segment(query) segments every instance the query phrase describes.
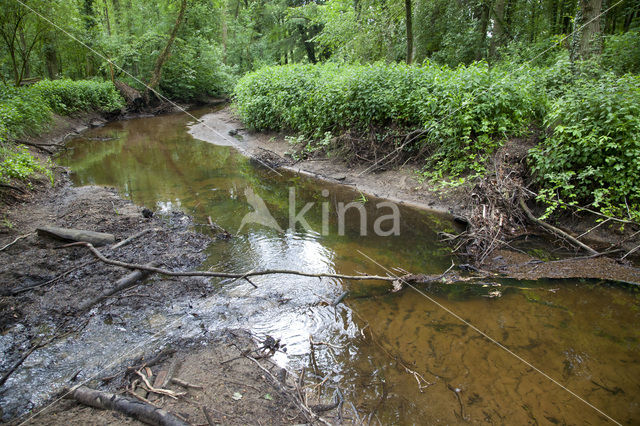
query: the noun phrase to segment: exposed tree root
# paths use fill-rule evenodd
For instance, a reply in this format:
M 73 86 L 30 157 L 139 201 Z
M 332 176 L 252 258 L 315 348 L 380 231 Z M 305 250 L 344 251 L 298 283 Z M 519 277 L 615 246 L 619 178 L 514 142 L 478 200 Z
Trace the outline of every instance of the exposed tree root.
M 593 255 L 598 255 L 598 252 L 567 233 L 535 217 L 527 206 L 522 197 L 519 197 L 519 204 L 522 209 L 530 220 L 553 234 L 560 237 L 581 248 Z

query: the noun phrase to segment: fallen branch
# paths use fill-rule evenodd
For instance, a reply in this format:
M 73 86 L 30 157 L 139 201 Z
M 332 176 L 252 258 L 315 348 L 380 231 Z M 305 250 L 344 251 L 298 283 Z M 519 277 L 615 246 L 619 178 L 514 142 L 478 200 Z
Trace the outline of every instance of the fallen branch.
M 28 291 L 45 286 L 54 282 L 79 269 L 97 262 L 95 259 L 71 268 L 51 279 L 45 282 L 13 290 L 5 291 L 0 290 L 0 295 L 7 295 L 14 296 L 22 293 Z M 160 230 L 157 228 L 149 228 L 131 236 L 111 246 L 111 249 L 117 249 L 126 245 L 143 235 L 150 232 Z
M 135 400 L 109 393 L 90 389 L 82 385 L 72 393 L 73 398 L 82 404 L 101 409 L 116 411 L 138 420 L 146 424 L 168 426 L 188 426 L 188 424 L 169 412 L 139 400 Z
M 45 152 L 53 156 L 54 152 L 46 148 L 40 144 L 33 143 L 19 140 L 16 140 L 15 143 L 18 144 L 30 146 L 36 148 Z M 61 145 L 54 144 L 53 145 L 59 146 Z M 51 145 L 49 144 L 41 144 L 44 145 Z
M 43 146 L 47 146 L 64 147 L 64 145 L 63 144 L 53 143 L 37 143 L 39 144 L 29 142 L 22 140 L 17 140 L 13 141 L 17 144 L 20 144 L 38 147 Z
M 84 246 L 88 248 L 94 256 L 104 263 L 129 269 L 136 269 L 160 274 L 168 276 L 204 276 L 208 277 L 245 279 L 248 277 L 278 274 L 285 275 L 293 275 L 320 278 L 332 278 L 350 280 L 374 280 L 387 281 L 392 282 L 399 278 L 388 276 L 364 275 L 349 275 L 326 273 L 309 273 L 300 271 L 279 269 L 256 271 L 251 271 L 247 273 L 233 273 L 206 271 L 198 271 L 176 272 L 156 267 L 139 264 L 128 263 L 110 259 L 106 257 L 90 243 L 84 242 L 76 242 L 59 247 L 64 248 L 79 246 Z
M 51 226 L 46 226 L 37 228 L 38 234 L 56 238 L 59 239 L 80 242 L 87 242 L 97 246 L 111 244 L 115 242 L 115 236 L 112 234 L 84 230 L 63 228 Z
M 537 224 L 545 229 L 551 233 L 561 237 L 565 239 L 575 245 L 585 250 L 594 255 L 599 254 L 597 251 L 583 243 L 567 233 L 535 217 L 531 211 L 526 205 L 526 204 L 521 196 L 518 202 L 526 215 L 531 221 Z
M 117 281 L 113 288 L 105 291 L 95 298 L 85 302 L 78 307 L 78 311 L 82 312 L 89 309 L 111 296 L 133 287 L 151 274 L 148 271 L 136 270 Z M 159 262 L 152 262 L 146 265 L 149 266 L 157 266 Z
M 0 247 L 0 252 L 3 251 L 11 246 L 20 240 L 28 237 L 35 234 L 33 233 L 34 232 L 19 236 L 12 241 L 1 248 Z

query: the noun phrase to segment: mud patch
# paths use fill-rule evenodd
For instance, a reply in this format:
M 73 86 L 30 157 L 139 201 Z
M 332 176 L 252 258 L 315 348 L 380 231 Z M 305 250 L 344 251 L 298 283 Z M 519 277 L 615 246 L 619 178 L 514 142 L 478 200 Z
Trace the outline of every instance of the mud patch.
M 227 330 L 212 338 L 180 343 L 182 349 L 158 364 L 150 367 L 153 375 L 152 380 L 170 371 L 171 377 L 202 388 L 200 389 L 182 387 L 171 382 L 164 388 L 187 394 L 176 400 L 169 397 L 150 394 L 145 397 L 158 406 L 172 413 L 178 414 L 192 424 L 208 424 L 203 408 L 207 410 L 211 420 L 215 423 L 240 425 L 251 424 L 288 424 L 305 422 L 296 408 L 291 406 L 287 399 L 265 380 L 265 373 L 251 361 L 239 355 L 246 349 L 255 349 L 256 343 L 247 332 L 235 330 Z M 45 417 L 36 422 L 54 425 L 83 424 L 103 425 L 120 424 L 142 424 L 118 413 L 104 411 L 80 405 L 73 401 L 68 400 L 60 404 Z M 111 386 L 117 393 L 125 393 L 130 380 L 119 377 L 124 383 L 117 387 Z M 261 361 L 263 365 L 277 374 L 279 369 L 269 362 Z

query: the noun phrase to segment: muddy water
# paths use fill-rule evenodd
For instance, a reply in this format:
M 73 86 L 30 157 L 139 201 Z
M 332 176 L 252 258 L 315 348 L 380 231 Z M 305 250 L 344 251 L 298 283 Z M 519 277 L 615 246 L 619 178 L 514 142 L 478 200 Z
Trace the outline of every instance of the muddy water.
M 500 424 L 544 423 L 593 424 L 607 421 L 596 411 L 443 310 L 450 310 L 621 423 L 631 424 L 640 421 L 640 297 L 635 290 L 594 282 L 565 281 L 541 283 L 503 282 L 520 288 L 502 288 L 501 297 L 491 298 L 453 288 L 423 296 L 410 289 L 391 294 L 385 285 L 373 282 L 348 282 L 281 276 L 255 278 L 258 290 L 245 283 L 219 282 L 220 294 L 210 296 L 197 305 L 198 320 L 181 317 L 179 306 L 169 312 L 154 312 L 140 319 L 140 329 L 159 331 L 160 336 L 192 335 L 225 327 L 247 327 L 258 335 L 270 334 L 288 343 L 288 353 L 279 355 L 279 361 L 296 369 L 305 364 L 311 377 L 326 378 L 330 388 L 338 386 L 363 416 L 398 424 L 485 422 Z M 454 230 L 454 224 L 442 216 L 400 207 L 400 236 L 373 236 L 373 222 L 391 211 L 377 200 L 354 191 L 286 173 L 279 174 L 247 160 L 232 147 L 209 144 L 192 138 L 187 131 L 191 120 L 182 114 L 112 123 L 89 132 L 74 141 L 58 162 L 71 168 L 76 185 L 102 184 L 115 186 L 135 202 L 164 214 L 178 208 L 194 216 L 202 224 L 209 215 L 221 226 L 235 233 L 248 213 L 254 211 L 247 201 L 247 189 L 259 196 L 281 230 L 248 222 L 231 241 L 219 241 L 210 246 L 207 267 L 228 271 L 243 271 L 255 268 L 284 268 L 318 272 L 385 274 L 382 266 L 429 274 L 442 272 L 452 263 L 447 248 L 437 241 L 437 232 Z M 95 325 L 107 358 L 119 356 L 121 333 L 105 330 L 106 324 Z M 340 232 L 337 204 L 355 201 L 365 206 L 367 235 L 362 235 L 357 209 L 347 212 L 344 232 Z M 298 214 L 307 203 L 314 203 L 304 216 L 310 227 L 289 227 L 291 191 L 295 194 L 294 209 Z M 347 288 L 352 295 L 336 309 L 325 305 Z M 309 336 L 327 343 L 310 352 Z M 389 230 L 391 221 L 382 222 L 382 230 Z M 77 372 L 78 360 L 66 369 Z M 87 335 L 96 336 L 96 329 L 89 328 Z M 329 218 L 323 231 L 323 214 Z

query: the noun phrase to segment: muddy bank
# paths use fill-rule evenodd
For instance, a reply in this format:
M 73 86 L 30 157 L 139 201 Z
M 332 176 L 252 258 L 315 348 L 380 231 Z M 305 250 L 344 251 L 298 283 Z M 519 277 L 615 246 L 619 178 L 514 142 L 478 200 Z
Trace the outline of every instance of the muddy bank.
M 216 144 L 233 146 L 262 166 L 275 169 L 280 168 L 334 183 L 350 186 L 362 193 L 427 210 L 450 214 L 464 222 L 482 210 L 482 205 L 477 202 L 478 194 L 469 189 L 460 188 L 446 191 L 435 190 L 428 182 L 419 182 L 416 168 L 408 164 L 396 169 L 372 173 L 364 166 L 347 164 L 339 158 L 313 158 L 295 162 L 290 156 L 294 148 L 285 140 L 282 134 L 262 132 L 256 133 L 247 131 L 229 106 L 220 111 L 204 115 L 199 122 L 191 127 L 190 133 L 196 138 Z M 570 266 L 564 268 L 549 267 L 547 274 L 543 274 L 544 268 L 537 267 L 527 274 L 529 263 L 542 261 L 539 256 L 525 254 L 516 249 L 489 255 L 479 266 L 504 274 L 506 264 L 513 265 L 520 279 L 536 279 L 547 276 L 551 278 L 603 278 L 639 282 L 636 266 L 639 251 L 621 261 L 598 259 L 579 259 L 571 261 Z M 601 251 L 613 251 L 611 258 L 623 256 L 640 243 L 636 225 L 630 224 L 626 225 L 613 221 L 599 225 L 595 217 L 583 217 L 572 215 L 563 218 L 556 226 L 572 234 L 581 236 L 584 241 Z M 555 242 L 558 248 L 557 253 L 551 254 L 546 250 L 544 258 L 553 256 L 556 260 L 580 255 L 573 247 L 520 218 L 518 228 L 513 228 L 511 237 L 524 242 L 530 237 L 536 241 L 544 240 L 550 248 Z M 501 163 L 499 167 L 507 167 L 511 164 L 521 163 L 530 147 L 525 140 L 518 143 L 511 141 L 496 156 L 508 159 L 508 163 Z M 599 267 L 606 261 L 607 268 Z
M 236 425 L 257 424 L 278 424 L 305 423 L 305 418 L 291 402 L 292 393 L 280 392 L 277 385 L 270 382 L 270 377 L 249 358 L 242 356 L 242 352 L 257 349 L 256 342 L 250 334 L 241 330 L 227 330 L 196 340 L 181 342 L 164 351 L 159 363 L 151 359 L 151 364 L 142 369 L 150 382 L 158 383 L 158 387 L 183 395 L 177 399 L 145 391 L 140 385 L 140 377 L 125 369 L 109 378 L 113 386 L 129 398 L 136 399 L 132 394 L 134 389 L 136 395 L 192 424 L 232 424 Z M 36 424 L 64 425 L 87 424 L 100 425 L 123 424 L 142 424 L 118 412 L 99 410 L 81 405 L 69 398 L 52 408 L 45 417 L 34 419 Z M 280 369 L 267 360 L 259 360 L 260 364 L 274 375 L 282 377 L 289 388 L 294 389 L 291 377 L 286 380 Z M 144 365 L 144 360 L 139 360 L 140 365 Z
M 53 188 L 46 179 L 33 179 L 26 193 L 6 199 L 3 204 L 0 237 L 0 258 L 0 345 L 3 356 L 0 360 L 0 376 L 14 370 L 0 388 L 0 416 L 3 421 L 21 422 L 50 402 L 60 390 L 89 380 L 88 386 L 118 392 L 124 391 L 125 382 L 118 380 L 102 383 L 98 378 L 118 373 L 141 357 L 146 360 L 163 348 L 177 347 L 184 366 L 180 376 L 192 382 L 194 374 L 213 400 L 196 393 L 195 399 L 212 406 L 211 415 L 225 424 L 246 424 L 261 421 L 279 425 L 286 418 L 295 419 L 298 414 L 282 404 L 282 398 L 263 380 L 259 367 L 241 359 L 224 368 L 216 360 L 239 355 L 238 347 L 255 347 L 255 341 L 246 335 L 237 337 L 199 320 L 198 302 L 220 290 L 217 281 L 194 277 L 175 278 L 152 276 L 86 310 L 78 309 L 82 304 L 97 297 L 131 271 L 97 262 L 85 247 L 59 248 L 64 242 L 34 233 L 37 227 L 50 225 L 114 234 L 117 243 L 148 230 L 120 248 L 104 247 L 100 250 L 110 258 L 133 263 L 155 262 L 164 268 L 179 271 L 196 270 L 207 257 L 205 250 L 210 244 L 225 244 L 216 240 L 214 231 L 207 234 L 195 232 L 192 218 L 179 211 L 164 209 L 151 216 L 140 207 L 123 198 L 112 188 L 95 186 L 73 187 L 65 169 L 55 166 L 55 183 Z M 123 416 L 64 401 L 29 421 L 36 424 L 120 424 L 139 423 Z M 85 129 L 102 125 L 107 121 L 96 115 L 89 114 L 74 118 L 58 118 L 51 132 L 28 141 L 46 148 L 30 147 L 43 160 L 59 145 Z M 193 419 L 204 416 L 201 407 L 181 400 L 185 407 L 172 407 Z M 224 384 L 218 380 L 222 375 L 242 380 L 241 385 Z M 231 397 L 239 391 L 244 397 L 237 401 Z M 201 369 L 208 358 L 211 365 Z
M 0 273 L 1 289 L 0 346 L 5 355 L 0 362 L 0 370 L 4 375 L 33 345 L 54 336 L 50 344 L 33 352 L 0 389 L 0 403 L 4 422 L 22 415 L 32 424 L 139 424 L 124 415 L 83 406 L 69 399 L 58 401 L 37 417 L 28 417 L 52 401 L 63 389 L 86 382 L 89 387 L 121 393 L 131 389 L 133 377 L 125 374 L 128 367 L 152 358 L 161 351 L 171 347 L 177 351 L 149 369 L 156 376 L 177 361 L 180 365 L 173 377 L 203 387 L 187 389 L 187 395 L 177 400 L 145 394 L 153 403 L 178 414 L 194 424 L 207 424 L 202 406 L 215 421 L 225 424 L 279 424 L 305 420 L 293 403 L 266 379 L 264 371 L 242 355 L 246 349 L 256 350 L 259 340 L 242 331 L 228 332 L 199 320 L 198 302 L 219 290 L 217 282 L 202 278 L 173 278 L 153 276 L 134 287 L 111 297 L 87 311 L 79 311 L 78 306 L 100 294 L 130 271 L 96 262 L 85 247 L 60 249 L 62 242 L 34 234 L 22 239 L 0 253 Z M 176 271 L 195 270 L 206 259 L 205 249 L 211 244 L 226 244 L 194 231 L 192 219 L 179 211 L 159 211 L 150 218 L 143 217 L 142 208 L 122 199 L 114 189 L 92 186 L 75 188 L 62 178 L 57 187 L 39 195 L 29 202 L 10 206 L 5 213 L 6 220 L 11 223 L 11 230 L 2 235 L 2 245 L 17 235 L 28 235 L 37 227 L 45 224 L 114 234 L 119 242 L 148 228 L 153 230 L 116 249 L 100 248 L 106 256 L 126 262 L 143 263 L 155 261 L 165 268 Z M 114 350 L 97 333 L 109 337 L 112 333 L 121 334 L 122 344 Z M 153 328 L 162 312 L 174 314 L 175 321 Z M 280 369 L 263 359 L 263 365 L 275 374 Z M 184 391 L 179 384 L 170 383 L 164 388 Z M 29 287 L 42 284 L 39 288 L 23 291 Z
M 443 213 L 448 213 L 461 216 L 465 214 L 464 194 L 453 192 L 445 194 L 435 192 L 426 182 L 420 183 L 414 167 L 407 166 L 394 170 L 389 170 L 369 174 L 366 166 L 347 166 L 337 158 L 310 159 L 296 162 L 288 155 L 294 149 L 284 138 L 282 134 L 267 132 L 248 132 L 233 113 L 230 106 L 219 111 L 203 116 L 198 124 L 191 127 L 190 132 L 195 138 L 217 144 L 226 144 L 234 147 L 244 154 L 254 159 L 265 167 L 282 168 L 304 175 L 308 175 L 319 179 L 350 186 L 368 195 L 390 200 L 399 204 L 404 204 Z

